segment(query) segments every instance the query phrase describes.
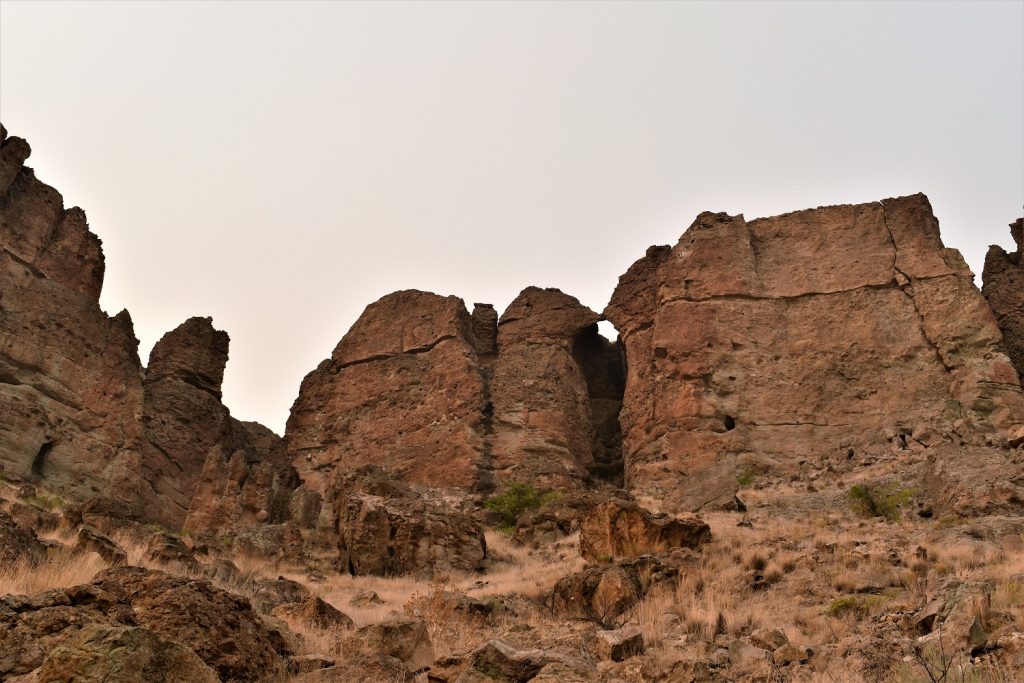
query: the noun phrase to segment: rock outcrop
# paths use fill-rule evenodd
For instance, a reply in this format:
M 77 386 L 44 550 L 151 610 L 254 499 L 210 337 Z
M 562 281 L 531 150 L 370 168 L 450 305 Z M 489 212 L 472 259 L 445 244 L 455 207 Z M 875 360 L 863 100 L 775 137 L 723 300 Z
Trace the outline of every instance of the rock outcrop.
M 65 209 L 59 192 L 39 181 L 24 163 L 31 151 L 27 143 L 0 128 L 0 416 L 0 467 L 16 477 L 37 482 L 72 501 L 104 500 L 121 515 L 180 529 L 189 514 L 192 529 L 249 523 L 276 503 L 287 508 L 288 491 L 299 483 L 286 460 L 279 438 L 258 425 L 238 423 L 222 404 L 220 388 L 228 351 L 228 334 L 214 329 L 209 318 L 191 318 L 161 339 L 152 350 L 148 369 L 142 369 L 130 316 L 126 310 L 111 318 L 98 306 L 105 266 L 101 242 L 90 230 L 82 209 Z M 200 479 L 206 485 L 197 500 L 195 493 Z
M 489 392 L 494 407 L 492 465 L 497 479 L 526 481 L 543 488 L 574 489 L 588 481 L 598 462 L 613 469 L 618 458 L 617 417 L 622 391 L 618 346 L 606 341 L 596 330 L 600 316 L 559 290 L 528 287 L 512 302 L 499 321 L 497 346 L 499 354 Z
M 339 545 L 338 569 L 357 575 L 393 575 L 415 573 L 430 576 L 436 571 L 473 571 L 481 567 L 486 555 L 486 545 L 482 529 L 470 512 L 459 508 L 458 501 L 440 495 L 436 489 L 418 488 L 390 477 L 379 467 L 368 465 L 340 478 L 332 493 L 335 504 Z
M 671 511 L 733 506 L 738 474 L 749 464 L 784 472 L 800 461 L 823 453 L 853 451 L 880 455 L 905 450 L 910 433 L 932 430 L 943 440 L 998 443 L 1022 423 L 1024 400 L 1016 373 L 1003 350 L 997 323 L 958 252 L 944 248 L 927 198 L 919 195 L 861 205 L 826 207 L 746 222 L 742 216 L 702 213 L 674 248 L 654 247 L 622 277 L 605 313 L 621 332 L 629 366 L 622 414 L 626 487 L 634 494 L 661 501 Z
M 991 246 L 986 255 L 983 273 L 983 293 L 995 316 L 999 327 L 1003 334 L 1003 343 L 1008 355 L 1015 366 L 1019 376 L 1024 377 L 1024 217 L 1010 225 L 1011 233 L 1017 247 L 1016 252 L 1008 253 L 1001 247 L 996 245 Z
M 487 340 L 476 340 L 473 320 L 460 299 L 411 290 L 393 293 L 368 306 L 328 359 L 304 379 L 288 421 L 286 436 L 287 450 L 305 484 L 323 495 L 333 480 L 334 472 L 347 472 L 365 464 L 378 464 L 407 481 L 438 486 L 455 486 L 470 490 L 478 489 L 487 476 L 488 466 L 483 449 L 485 396 L 484 380 L 477 359 L 476 347 Z
M 37 179 L 32 169 L 22 166 L 31 151 L 24 139 L 9 136 L 0 125 L 0 416 L 0 463 L 6 472 L 28 479 L 45 481 L 48 487 L 80 500 L 97 495 L 124 495 L 136 490 L 142 401 L 141 370 L 131 318 L 126 310 L 111 318 L 98 306 L 105 265 L 100 240 L 89 230 L 84 212 L 77 208 L 65 209 L 60 194 Z
M 674 517 L 652 514 L 633 501 L 621 498 L 614 498 L 595 507 L 580 519 L 580 555 L 590 562 L 607 562 L 611 560 L 664 553 L 679 548 L 697 548 L 711 539 L 710 526 L 696 515 L 684 513 Z

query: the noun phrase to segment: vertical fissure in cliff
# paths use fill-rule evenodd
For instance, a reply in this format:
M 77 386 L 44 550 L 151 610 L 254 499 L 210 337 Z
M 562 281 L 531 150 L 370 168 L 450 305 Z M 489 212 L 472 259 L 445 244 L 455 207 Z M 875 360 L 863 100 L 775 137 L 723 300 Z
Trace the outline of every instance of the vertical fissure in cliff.
M 626 365 L 623 347 L 619 341 L 612 342 L 600 334 L 598 325 L 594 324 L 581 332 L 573 342 L 572 354 L 585 379 L 589 395 L 592 418 L 592 450 L 594 461 L 590 474 L 593 479 L 622 486 L 624 478 L 624 465 L 622 447 L 622 435 L 619 418 L 624 396 L 626 377 Z

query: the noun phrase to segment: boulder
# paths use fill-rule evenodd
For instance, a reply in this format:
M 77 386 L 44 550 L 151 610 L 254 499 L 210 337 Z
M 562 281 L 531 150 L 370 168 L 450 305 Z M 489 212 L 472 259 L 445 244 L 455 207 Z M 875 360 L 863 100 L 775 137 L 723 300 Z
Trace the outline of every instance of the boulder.
M 415 674 L 427 670 L 435 659 L 434 650 L 425 621 L 410 619 L 394 619 L 361 627 L 343 642 L 343 649 L 347 658 L 375 662 L 386 662 L 391 659 L 401 662 L 407 674 Z
M 622 498 L 615 498 L 596 506 L 583 517 L 580 524 L 580 554 L 590 562 L 605 562 L 616 559 L 663 553 L 678 548 L 696 548 L 710 540 L 711 532 L 709 525 L 696 515 L 683 513 L 673 517 L 653 514 L 642 508 L 634 501 Z
M 644 650 L 644 638 L 642 632 L 637 627 L 626 627 L 621 629 L 611 630 L 602 630 L 595 633 L 593 640 L 593 653 L 598 659 L 617 662 L 642 654 Z
M 784 475 L 796 471 L 799 462 L 830 452 L 873 456 L 909 454 L 911 444 L 899 435 L 919 428 L 957 442 L 1005 438 L 1024 416 L 1024 393 L 1003 348 L 997 322 L 958 252 L 944 248 L 929 202 L 922 194 L 860 205 L 824 207 L 746 222 L 743 217 L 703 212 L 674 247 L 653 247 L 621 277 L 605 313 L 622 335 L 629 379 L 621 415 L 627 488 L 635 495 L 661 500 L 665 511 L 734 508 L 739 475 L 751 464 Z
M 561 617 L 593 620 L 608 626 L 642 599 L 653 587 L 676 578 L 686 559 L 676 556 L 643 556 L 618 561 L 605 565 L 591 566 L 579 572 L 561 578 L 555 584 L 549 598 L 550 605 L 554 613 Z
M 414 573 L 429 575 L 436 571 L 460 570 L 467 571 L 479 569 L 486 555 L 486 545 L 482 529 L 470 513 L 459 509 L 438 492 L 412 486 L 393 479 L 378 466 L 364 466 L 339 480 L 333 490 L 333 499 L 337 517 L 336 524 L 339 540 L 339 566 L 354 575 L 388 575 Z
M 0 510 L 0 565 L 9 565 L 21 562 L 33 564 L 39 561 L 45 557 L 45 547 L 31 530 L 18 524 L 12 516 L 6 512 Z
M 70 680 L 79 683 L 175 683 L 182 681 L 201 683 L 216 683 L 220 681 L 215 671 L 206 665 L 193 651 L 178 643 L 166 640 L 149 630 L 143 628 L 89 624 L 51 650 L 37 671 L 33 680 L 38 683 L 63 683 Z
M 180 538 L 168 533 L 157 533 L 150 537 L 146 544 L 145 557 L 148 561 L 166 565 L 174 565 L 188 569 L 198 569 L 199 565 L 192 553 Z
M 127 554 L 116 542 L 104 534 L 92 528 L 83 526 L 78 531 L 76 548 L 82 552 L 94 552 L 110 565 L 127 565 Z
M 1024 239 L 1021 234 L 1024 230 L 1024 217 L 1010 225 L 1011 234 L 1016 244 L 1016 251 L 1009 253 L 1000 246 L 990 246 L 985 259 L 983 274 L 983 293 L 995 316 L 996 321 L 1003 336 L 1003 346 L 1014 365 L 1019 376 L 1024 376 L 1024 257 Z
M 254 584 L 252 602 L 253 606 L 259 613 L 268 614 L 281 605 L 304 602 L 310 595 L 309 590 L 300 583 L 279 576 L 276 580 L 262 580 Z
M 221 590 L 204 581 L 174 577 L 163 572 L 131 567 L 122 567 L 107 570 L 97 575 L 93 585 L 115 596 L 133 610 L 137 624 L 150 630 L 165 639 L 175 641 L 190 648 L 224 680 L 239 681 L 261 680 L 284 666 L 284 657 L 290 654 L 282 636 L 264 625 L 245 598 Z
M 580 663 L 562 654 L 538 649 L 520 649 L 500 640 L 491 640 L 476 650 L 472 655 L 470 667 L 457 679 L 457 683 L 481 683 L 494 680 L 509 681 L 518 683 L 532 680 L 546 666 L 553 663 L 559 663 L 570 668 L 583 668 Z
M 350 617 L 318 597 L 310 596 L 299 602 L 291 602 L 282 604 L 272 609 L 270 613 L 279 618 L 306 623 L 320 629 L 333 629 L 337 628 L 348 629 L 352 628 L 354 624 Z

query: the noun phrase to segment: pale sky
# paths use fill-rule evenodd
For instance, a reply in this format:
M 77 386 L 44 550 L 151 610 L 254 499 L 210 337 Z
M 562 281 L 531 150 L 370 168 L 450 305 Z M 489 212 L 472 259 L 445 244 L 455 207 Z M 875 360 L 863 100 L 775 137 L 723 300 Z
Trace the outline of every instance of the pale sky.
M 55 2 L 0 0 L 0 121 L 34 147 L 29 164 L 72 205 L 81 205 L 104 244 L 107 268 L 101 304 L 109 313 L 130 309 L 144 362 L 158 337 L 191 315 L 209 316 L 232 337 L 223 397 L 236 418 L 260 421 L 281 433 L 302 377 L 324 359 L 367 304 L 396 289 L 417 288 L 493 304 L 500 311 L 527 285 L 559 287 L 600 312 L 621 275 L 652 244 L 672 244 L 703 209 L 760 217 L 813 206 L 870 201 L 922 191 L 930 197 L 948 246 L 959 248 L 979 274 L 987 244 L 1011 244 L 1007 224 L 1022 214 L 1024 199 L 1024 2 L 906 3 L 543 3 Z

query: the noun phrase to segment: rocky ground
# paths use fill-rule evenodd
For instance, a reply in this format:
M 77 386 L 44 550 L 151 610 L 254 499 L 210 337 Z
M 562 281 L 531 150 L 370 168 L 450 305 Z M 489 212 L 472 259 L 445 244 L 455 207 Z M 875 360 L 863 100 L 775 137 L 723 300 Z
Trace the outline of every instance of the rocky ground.
M 598 314 L 558 289 L 526 287 L 500 316 L 493 306 L 409 289 L 372 302 L 330 355 L 302 381 L 284 436 L 232 416 L 220 396 L 231 340 L 206 317 L 191 317 L 160 339 L 143 365 L 128 311 L 110 316 L 99 307 L 105 255 L 82 210 L 70 207 L 25 164 L 31 148 L 0 126 L 0 681 L 408 681 L 446 683 L 577 681 L 1024 681 L 1024 301 L 1021 220 L 1010 226 L 1018 250 L 990 249 L 981 292 L 959 253 L 945 246 L 925 195 L 806 210 L 759 220 L 704 212 L 673 246 L 652 246 L 621 278 L 607 310 Z M 597 333 L 603 319 L 620 330 L 614 342 Z
M 927 499 L 920 488 L 912 488 L 890 460 L 845 473 L 828 463 L 811 463 L 790 482 L 747 477 L 739 494 L 747 511 L 716 512 L 681 524 L 639 512 L 628 498 L 607 493 L 592 496 L 588 516 L 572 518 L 576 502 L 562 498 L 523 514 L 515 531 L 487 529 L 487 558 L 478 570 L 437 573 L 431 578 L 339 574 L 284 560 L 273 563 L 226 545 L 205 546 L 192 537 L 134 524 L 97 529 L 80 523 L 80 512 L 41 492 L 6 481 L 0 527 L 5 554 L 0 581 L 0 678 L 17 681 L 237 680 L 300 681 L 859 681 L 1015 681 L 1024 667 L 1024 521 L 1015 516 L 986 516 L 968 520 L 922 516 Z M 856 482 L 875 494 L 875 510 L 850 493 Z M 552 519 L 570 520 L 561 529 Z

